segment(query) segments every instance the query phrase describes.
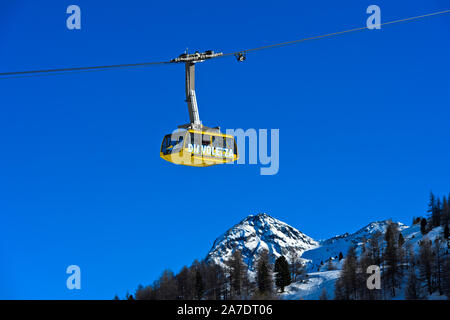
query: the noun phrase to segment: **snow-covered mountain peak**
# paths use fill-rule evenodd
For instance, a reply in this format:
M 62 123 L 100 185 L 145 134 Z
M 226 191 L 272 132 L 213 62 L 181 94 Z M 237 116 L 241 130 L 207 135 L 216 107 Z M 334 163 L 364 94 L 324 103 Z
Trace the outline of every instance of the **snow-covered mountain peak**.
M 400 232 L 401 231 L 407 227 L 409 227 L 400 222 L 394 222 L 390 220 L 383 220 L 381 221 L 377 221 L 369 223 L 368 225 L 362 228 L 353 234 L 354 235 L 370 235 L 376 232 L 379 232 L 384 233 L 390 223 L 395 223 L 398 227 Z
M 300 256 L 306 250 L 308 250 L 318 245 L 316 241 L 289 225 L 276 219 L 265 213 L 261 213 L 254 215 L 250 215 L 231 228 L 215 240 L 212 248 L 208 254 L 206 260 L 214 261 L 215 263 L 222 264 L 231 257 L 232 253 L 236 250 L 241 250 L 245 262 L 252 271 L 256 260 L 260 252 L 266 248 L 274 259 L 282 255 L 288 256 L 289 250 L 295 249 Z
M 321 241 L 321 244 L 324 245 L 330 244 L 343 240 L 348 242 L 349 241 L 355 244 L 362 241 L 365 238 L 370 238 L 374 233 L 378 232 L 385 233 L 386 230 L 389 223 L 394 223 L 398 225 L 399 231 L 401 231 L 409 227 L 400 222 L 393 222 L 390 220 L 383 220 L 379 221 L 375 221 L 370 223 L 364 227 L 353 233 L 347 233 L 333 237 L 327 240 Z

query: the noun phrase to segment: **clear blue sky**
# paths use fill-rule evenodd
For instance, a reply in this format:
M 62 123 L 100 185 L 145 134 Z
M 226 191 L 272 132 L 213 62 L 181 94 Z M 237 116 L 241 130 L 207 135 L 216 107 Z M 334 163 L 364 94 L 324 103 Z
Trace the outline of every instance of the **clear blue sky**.
M 184 71 L 182 65 L 28 78 L 0 80 L 0 298 L 57 299 L 110 298 L 154 281 L 165 267 L 178 272 L 181 266 L 206 255 L 216 237 L 250 213 L 265 212 L 318 239 L 356 230 L 371 221 L 390 218 L 409 224 L 412 216 L 424 214 L 429 190 L 441 195 L 450 192 L 450 77 L 450 15 L 446 15 L 292 46 L 249 54 L 246 63 L 239 64 L 232 58 L 206 62 L 197 67 L 197 92 L 201 118 L 206 125 L 228 128 L 280 128 L 280 172 L 274 176 L 259 176 L 259 166 L 250 165 L 197 168 L 175 166 L 159 158 L 161 137 L 189 119 L 184 99 Z M 163 60 L 178 56 L 187 47 L 193 50 L 233 51 L 366 25 L 366 7 L 375 3 L 382 9 L 382 22 L 450 8 L 447 0 L 409 1 L 250 1 L 198 1 L 191 7 L 187 1 L 0 1 L 0 72 L 32 69 L 124 63 Z M 82 267 L 82 291 L 67 291 L 65 268 L 73 263 Z M 82 30 L 69 32 L 66 27 L 66 7 L 72 3 L 82 7 Z

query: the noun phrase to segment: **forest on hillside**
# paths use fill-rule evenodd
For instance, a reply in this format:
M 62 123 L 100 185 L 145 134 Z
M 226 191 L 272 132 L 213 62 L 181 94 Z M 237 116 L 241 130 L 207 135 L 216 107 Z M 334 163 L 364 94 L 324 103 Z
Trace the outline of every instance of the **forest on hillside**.
M 419 225 L 422 236 L 417 248 L 406 242 L 396 223 L 389 223 L 384 233 L 376 232 L 370 237 L 364 240 L 360 248 L 353 246 L 347 252 L 341 253 L 336 259 L 344 261 L 332 295 L 336 300 L 364 300 L 401 298 L 415 300 L 426 299 L 431 295 L 436 294 L 450 298 L 450 274 L 449 229 L 450 208 L 449 197 L 438 198 L 431 192 L 427 213 L 422 217 L 413 217 L 412 225 Z M 308 282 L 308 274 L 299 254 L 292 250 L 287 257 L 279 256 L 272 265 L 269 251 L 264 251 L 258 257 L 255 270 L 250 271 L 244 262 L 240 250 L 235 250 L 230 258 L 222 266 L 211 262 L 195 260 L 190 267 L 185 266 L 176 274 L 170 270 L 164 270 L 161 276 L 153 284 L 145 286 L 139 285 L 134 294 L 126 294 L 125 299 L 132 300 L 224 300 L 277 299 L 292 282 Z M 380 266 L 381 274 L 381 289 L 368 289 L 366 269 L 372 265 Z M 323 290 L 320 299 L 328 299 L 331 293 Z M 335 269 L 332 258 L 327 263 L 328 270 Z M 437 236 L 427 237 L 432 232 L 439 231 Z

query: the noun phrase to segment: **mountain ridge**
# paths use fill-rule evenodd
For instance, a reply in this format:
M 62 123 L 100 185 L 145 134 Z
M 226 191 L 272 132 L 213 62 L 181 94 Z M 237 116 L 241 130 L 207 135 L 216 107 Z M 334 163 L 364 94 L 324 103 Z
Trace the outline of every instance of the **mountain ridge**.
M 361 254 L 364 240 L 369 238 L 376 232 L 385 233 L 387 226 L 391 223 L 397 224 L 399 231 L 403 233 L 406 241 L 413 243 L 417 252 L 418 248 L 417 242 L 421 239 L 419 225 L 414 225 L 410 227 L 400 222 L 394 222 L 390 219 L 373 221 L 352 233 L 349 232 L 326 239 L 317 241 L 291 226 L 265 213 L 254 214 L 246 217 L 215 239 L 213 245 L 206 258 L 206 262 L 211 261 L 224 267 L 226 262 L 235 250 L 241 250 L 244 262 L 248 267 L 250 277 L 255 275 L 255 266 L 258 254 L 264 248 L 268 250 L 273 263 L 276 258 L 283 254 L 289 260 L 289 250 L 294 249 L 298 254 L 300 261 L 304 264 L 307 274 L 307 281 L 297 281 L 286 287 L 286 291 L 281 295 L 281 299 L 318 299 L 324 289 L 330 298 L 334 298 L 334 285 L 339 276 L 346 255 L 350 246 L 356 246 L 357 256 Z M 339 257 L 341 253 L 345 257 L 341 261 Z M 329 262 L 330 260 L 333 267 L 331 270 Z
M 250 214 L 216 238 L 205 260 L 224 266 L 226 261 L 231 258 L 232 253 L 236 250 L 240 250 L 244 261 L 252 273 L 258 256 L 263 249 L 268 250 L 273 263 L 277 257 L 284 255 L 289 261 L 289 251 L 295 250 L 306 267 L 308 272 L 320 271 L 326 260 L 335 259 L 340 253 L 345 254 L 350 246 L 359 246 L 365 238 L 369 237 L 376 232 L 384 233 L 388 225 L 392 221 L 388 219 L 370 222 L 365 226 L 352 233 L 346 233 L 321 240 L 316 240 L 290 225 L 275 218 L 266 213 Z M 399 226 L 399 230 L 403 230 L 409 227 L 399 222 L 394 222 Z

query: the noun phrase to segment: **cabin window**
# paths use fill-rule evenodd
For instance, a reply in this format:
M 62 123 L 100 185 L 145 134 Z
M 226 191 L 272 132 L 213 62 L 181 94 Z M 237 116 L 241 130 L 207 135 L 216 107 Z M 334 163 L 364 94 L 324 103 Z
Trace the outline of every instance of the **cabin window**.
M 161 152 L 165 155 L 173 153 L 178 152 L 180 151 L 183 145 L 183 136 L 181 135 L 177 135 L 173 134 L 175 135 L 166 135 L 164 138 L 162 145 Z

